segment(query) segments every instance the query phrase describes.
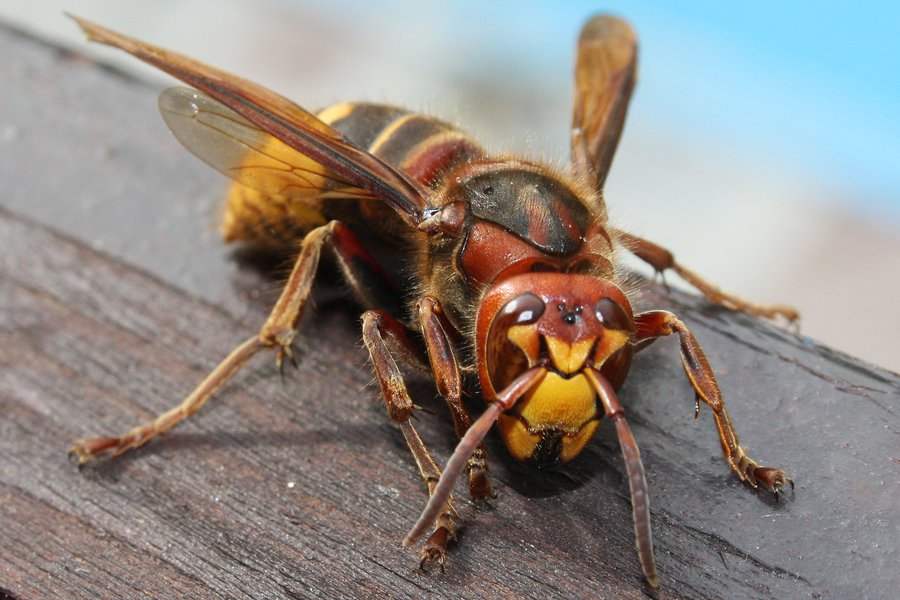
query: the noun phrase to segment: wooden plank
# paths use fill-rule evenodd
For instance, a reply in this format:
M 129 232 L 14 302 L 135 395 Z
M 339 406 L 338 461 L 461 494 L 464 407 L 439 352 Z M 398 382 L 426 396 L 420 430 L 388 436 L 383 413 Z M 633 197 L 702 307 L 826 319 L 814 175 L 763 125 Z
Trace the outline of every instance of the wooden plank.
M 419 574 L 415 551 L 400 549 L 399 541 L 424 504 L 424 492 L 401 436 L 383 413 L 363 354 L 353 307 L 322 295 L 317 315 L 304 323 L 301 367 L 284 381 L 264 358 L 190 422 L 133 454 L 78 471 L 64 456 L 75 437 L 121 431 L 171 405 L 262 321 L 278 280 L 218 246 L 210 224 L 222 183 L 178 148 L 158 123 L 150 88 L 7 30 L 0 30 L 0 76 L 11 95 L 0 177 L 6 184 L 0 203 L 0 548 L 0 597 L 333 597 L 337 596 L 444 597 L 643 597 L 646 593 L 634 553 L 627 487 L 614 435 L 607 423 L 582 457 L 562 470 L 537 472 L 511 461 L 496 438 L 488 440 L 498 497 L 492 510 L 477 509 L 462 496 L 458 505 L 465 523 L 444 573 Z M 708 411 L 694 423 L 692 393 L 682 374 L 674 340 L 662 340 L 641 354 L 621 394 L 648 471 L 662 595 L 691 598 L 889 597 L 899 584 L 898 541 L 897 375 L 866 365 L 808 340 L 679 294 L 665 295 L 650 286 L 640 300 L 641 307 L 668 307 L 683 316 L 708 352 L 740 434 L 759 459 L 790 470 L 798 489 L 779 503 L 745 488 L 727 471 Z M 415 398 L 430 410 L 416 421 L 423 436 L 443 462 L 453 447 L 452 426 L 429 385 L 420 385 Z M 341 288 L 325 283 L 334 298 Z

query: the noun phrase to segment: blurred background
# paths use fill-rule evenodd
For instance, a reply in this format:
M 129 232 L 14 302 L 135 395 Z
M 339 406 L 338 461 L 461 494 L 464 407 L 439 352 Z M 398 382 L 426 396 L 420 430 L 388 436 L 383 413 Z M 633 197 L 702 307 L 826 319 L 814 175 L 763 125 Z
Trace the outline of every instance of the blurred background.
M 456 122 L 494 150 L 519 152 L 563 165 L 567 159 L 575 39 L 585 19 L 596 12 L 614 12 L 631 20 L 641 39 L 639 82 L 606 192 L 615 224 L 672 249 L 680 261 L 722 287 L 755 300 L 796 305 L 803 312 L 802 333 L 881 366 L 900 372 L 900 85 L 900 5 L 885 0 L 853 3 L 763 0 L 749 5 L 702 0 L 690 2 L 623 0 L 600 2 L 415 2 L 408 0 L 360 3 L 343 0 L 159 0 L 141 3 L 112 0 L 0 0 L 0 21 L 166 85 L 170 80 L 125 56 L 85 42 L 64 10 L 187 54 L 269 86 L 312 109 L 348 99 L 397 103 Z

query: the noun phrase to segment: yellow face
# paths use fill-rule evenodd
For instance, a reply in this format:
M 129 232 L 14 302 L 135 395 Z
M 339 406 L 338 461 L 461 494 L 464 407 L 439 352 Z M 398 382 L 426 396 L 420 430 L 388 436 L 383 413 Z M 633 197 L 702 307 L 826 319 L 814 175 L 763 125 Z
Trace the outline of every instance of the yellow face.
M 627 343 L 629 337 L 620 331 L 608 331 L 601 345 L 596 338 L 584 339 L 570 344 L 559 338 L 547 337 L 543 339 L 552 368 L 538 385 L 517 402 L 511 411 L 502 415 L 498 422 L 499 432 L 511 454 L 518 460 L 533 460 L 537 462 L 567 462 L 579 454 L 590 439 L 598 426 L 603 414 L 596 401 L 596 393 L 582 371 L 593 357 L 612 354 Z M 514 344 L 529 337 L 534 338 L 537 344 L 530 340 L 524 344 L 525 348 L 541 347 L 541 341 L 536 328 L 525 325 L 511 328 L 508 337 Z M 532 362 L 536 365 L 541 358 L 538 354 Z
M 481 373 L 488 401 L 528 368 L 538 366 L 547 370 L 541 381 L 498 418 L 498 430 L 513 457 L 519 460 L 544 464 L 570 461 L 581 452 L 597 428 L 604 413 L 594 387 L 584 373 L 589 369 L 602 372 L 618 385 L 628 369 L 631 350 L 632 320 L 629 312 L 621 307 L 625 296 L 610 298 L 606 289 L 597 289 L 596 280 L 585 290 L 577 289 L 580 278 L 558 274 L 552 281 L 563 292 L 556 294 L 520 293 L 507 300 L 492 318 L 491 327 L 484 337 L 484 368 Z

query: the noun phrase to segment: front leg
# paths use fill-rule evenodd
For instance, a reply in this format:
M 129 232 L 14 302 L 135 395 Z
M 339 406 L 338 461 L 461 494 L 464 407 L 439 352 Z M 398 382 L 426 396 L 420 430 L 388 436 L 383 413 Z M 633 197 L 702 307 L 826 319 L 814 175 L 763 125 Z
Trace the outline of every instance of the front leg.
M 699 414 L 699 400 L 703 401 L 712 408 L 724 455 L 733 471 L 743 480 L 755 488 L 760 481 L 775 492 L 789 482 L 793 488 L 793 483 L 781 469 L 761 466 L 747 454 L 745 450 L 739 443 L 738 437 L 727 412 L 713 372 L 703 351 L 696 339 L 684 323 L 673 314 L 667 311 L 651 311 L 635 315 L 636 343 L 649 341 L 657 337 L 677 334 L 680 342 L 682 365 L 697 395 L 695 415 Z
M 624 246 L 636 256 L 654 268 L 657 273 L 663 274 L 668 270 L 672 270 L 704 295 L 711 302 L 752 315 L 770 319 L 781 317 L 794 324 L 799 318 L 799 312 L 793 307 L 782 305 L 768 305 L 750 301 L 723 290 L 677 262 L 670 251 L 654 243 L 634 235 L 618 230 L 616 234 Z
M 449 406 L 457 435 L 461 439 L 472 424 L 472 418 L 461 401 L 461 378 L 459 368 L 450 338 L 450 332 L 454 331 L 444 315 L 439 301 L 434 296 L 424 296 L 416 302 L 416 311 L 421 331 L 426 343 L 430 363 L 439 392 Z M 493 496 L 487 476 L 488 469 L 486 450 L 481 442 L 467 462 L 470 495 L 475 500 L 482 500 Z

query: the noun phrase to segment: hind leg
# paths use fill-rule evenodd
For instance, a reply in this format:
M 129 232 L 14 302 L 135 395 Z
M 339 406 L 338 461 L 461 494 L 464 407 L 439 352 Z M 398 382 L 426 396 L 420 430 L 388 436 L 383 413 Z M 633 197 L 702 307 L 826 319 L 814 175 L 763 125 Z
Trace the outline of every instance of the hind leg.
M 331 248 L 352 287 L 363 289 L 363 282 L 383 273 L 369 253 L 362 247 L 348 228 L 336 220 L 309 231 L 303 241 L 301 250 L 290 276 L 277 302 L 258 333 L 234 349 L 182 402 L 151 420 L 115 437 L 102 437 L 77 440 L 69 452 L 77 456 L 80 465 L 105 452 L 115 456 L 142 445 L 198 411 L 210 398 L 239 372 L 255 354 L 264 349 L 274 350 L 279 368 L 285 359 L 293 360 L 291 349 L 299 321 L 310 294 L 321 255 L 325 248 Z
M 677 262 L 670 251 L 652 242 L 622 231 L 616 231 L 617 235 L 626 248 L 661 274 L 669 270 L 673 271 L 704 295 L 709 301 L 726 307 L 753 315 L 771 319 L 782 317 L 792 324 L 799 319 L 799 312 L 792 307 L 784 305 L 768 305 L 754 302 L 724 291 Z

